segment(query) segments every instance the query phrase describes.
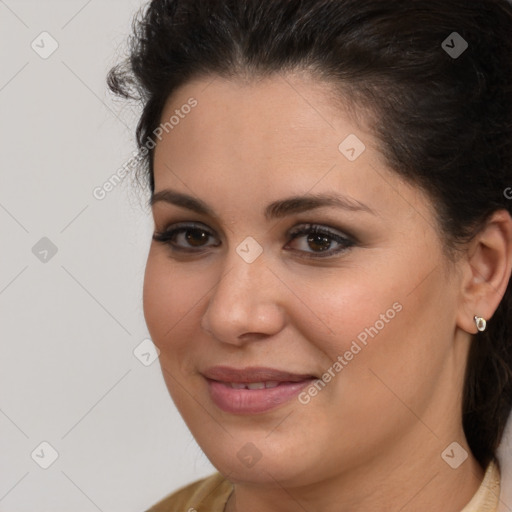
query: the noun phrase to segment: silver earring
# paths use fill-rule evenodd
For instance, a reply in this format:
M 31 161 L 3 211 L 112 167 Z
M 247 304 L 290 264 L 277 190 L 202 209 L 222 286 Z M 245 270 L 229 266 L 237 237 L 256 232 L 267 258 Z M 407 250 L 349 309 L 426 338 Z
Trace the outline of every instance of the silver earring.
M 475 323 L 478 330 L 478 331 L 482 332 L 485 331 L 486 327 L 486 320 L 483 318 L 475 315 L 474 318 Z

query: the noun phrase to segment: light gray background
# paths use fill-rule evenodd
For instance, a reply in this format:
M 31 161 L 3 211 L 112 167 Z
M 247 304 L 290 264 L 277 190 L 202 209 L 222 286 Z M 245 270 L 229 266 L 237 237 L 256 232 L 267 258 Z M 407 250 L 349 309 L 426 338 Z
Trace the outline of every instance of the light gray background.
M 108 95 L 104 78 L 109 68 L 121 58 L 133 15 L 144 2 L 140 0 L 0 0 L 0 228 L 2 237 L 0 256 L 0 512 L 140 512 L 178 487 L 214 471 L 188 431 L 170 399 L 157 361 L 146 367 L 132 352 L 148 335 L 142 312 L 142 283 L 152 224 L 148 208 L 128 177 L 102 200 L 94 199 L 92 192 L 131 159 L 135 150 L 134 133 L 138 110 Z M 58 248 L 56 254 L 43 263 L 31 250 L 45 236 Z M 51 40 L 38 37 L 45 30 L 58 42 L 58 49 L 45 60 L 30 47 L 34 39 L 42 51 L 50 49 Z M 45 470 L 36 461 L 50 460 L 51 452 L 40 443 L 47 442 L 59 453 L 55 462 Z

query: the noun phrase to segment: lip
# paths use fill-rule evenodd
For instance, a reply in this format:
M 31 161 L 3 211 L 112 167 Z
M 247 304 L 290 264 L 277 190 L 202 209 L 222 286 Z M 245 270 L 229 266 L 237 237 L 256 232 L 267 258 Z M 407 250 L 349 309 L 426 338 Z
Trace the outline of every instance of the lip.
M 208 379 L 231 383 L 234 382 L 246 383 L 266 381 L 293 382 L 299 382 L 316 376 L 310 374 L 296 374 L 267 367 L 249 367 L 238 369 L 226 366 L 215 366 L 207 369 L 201 373 Z
M 210 397 L 217 407 L 226 412 L 236 414 L 253 414 L 262 413 L 275 408 L 287 402 L 297 395 L 301 390 L 317 378 L 310 374 L 297 374 L 266 367 L 249 367 L 238 369 L 225 366 L 215 366 L 201 372 L 207 381 Z M 253 383 L 266 381 L 279 382 L 276 387 L 260 389 L 236 389 L 231 387 L 230 383 Z

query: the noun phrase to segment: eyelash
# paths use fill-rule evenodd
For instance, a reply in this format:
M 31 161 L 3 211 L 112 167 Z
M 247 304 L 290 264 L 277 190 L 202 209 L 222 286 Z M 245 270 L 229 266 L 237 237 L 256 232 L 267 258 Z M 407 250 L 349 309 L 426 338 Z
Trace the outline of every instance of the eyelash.
M 337 234 L 325 227 L 313 224 L 303 224 L 292 230 L 288 234 L 292 241 L 303 235 L 323 235 L 332 241 L 338 243 L 341 247 L 335 250 L 328 250 L 320 252 L 309 252 L 294 249 L 295 252 L 301 252 L 306 254 L 300 257 L 317 259 L 331 257 L 345 251 L 356 244 L 354 240 L 348 237 Z M 162 232 L 155 232 L 152 239 L 169 246 L 172 251 L 191 254 L 197 254 L 203 251 L 201 249 L 196 250 L 192 249 L 188 249 L 175 245 L 175 237 L 182 233 L 198 231 L 206 233 L 210 237 L 214 237 L 213 233 L 197 224 L 176 224 L 172 229 L 168 229 Z

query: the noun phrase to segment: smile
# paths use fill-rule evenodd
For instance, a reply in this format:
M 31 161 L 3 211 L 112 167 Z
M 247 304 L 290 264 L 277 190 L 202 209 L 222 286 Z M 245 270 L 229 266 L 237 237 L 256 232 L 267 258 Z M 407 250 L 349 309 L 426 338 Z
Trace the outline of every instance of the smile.
M 250 368 L 238 369 L 226 367 L 214 367 L 203 372 L 208 388 L 209 395 L 214 404 L 224 412 L 235 414 L 253 414 L 262 413 L 276 408 L 292 399 L 305 387 L 317 378 L 309 374 L 294 374 L 269 368 Z

